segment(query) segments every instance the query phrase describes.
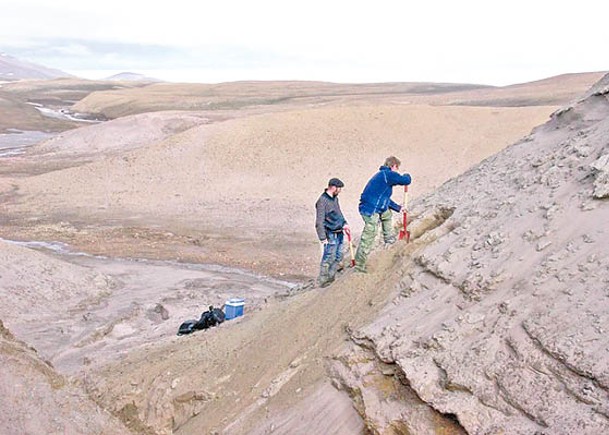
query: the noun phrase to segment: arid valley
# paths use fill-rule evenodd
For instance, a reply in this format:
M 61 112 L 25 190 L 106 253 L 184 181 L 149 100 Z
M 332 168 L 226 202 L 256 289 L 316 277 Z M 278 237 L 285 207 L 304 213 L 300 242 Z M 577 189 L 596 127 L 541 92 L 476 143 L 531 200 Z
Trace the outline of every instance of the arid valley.
M 502 434 L 598 434 L 609 430 L 609 317 L 609 144 L 609 78 L 600 72 L 564 75 L 506 87 L 437 83 L 340 84 L 316 82 L 237 82 L 212 85 L 83 80 L 75 78 L 9 81 L 0 83 L 0 364 L 0 433 L 289 434 Z M 328 289 L 315 286 L 320 250 L 314 227 L 315 202 L 332 176 L 345 181 L 340 203 L 357 241 L 364 225 L 357 209 L 362 188 L 388 155 L 397 155 L 414 180 L 409 191 L 412 240 L 372 252 L 369 274 L 356 274 L 348 267 Z M 234 297 L 246 298 L 245 316 L 187 336 L 175 335 L 181 322 Z

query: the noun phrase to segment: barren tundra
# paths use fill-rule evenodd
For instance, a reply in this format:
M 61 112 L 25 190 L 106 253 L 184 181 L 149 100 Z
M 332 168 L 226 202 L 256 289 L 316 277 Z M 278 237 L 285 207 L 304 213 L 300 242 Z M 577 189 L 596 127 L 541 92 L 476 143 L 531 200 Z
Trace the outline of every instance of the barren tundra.
M 603 75 L 591 73 L 505 88 L 394 85 L 264 84 L 249 83 L 194 87 L 189 99 L 174 98 L 187 87 L 161 84 L 95 92 L 65 110 L 113 119 L 66 130 L 50 139 L 0 159 L 1 228 L 0 295 L 9 302 L 1 309 L 4 371 L 0 383 L 19 400 L 6 401 L 0 424 L 9 433 L 47 433 L 52 419 L 55 430 L 91 433 L 271 433 L 562 433 L 601 433 L 609 428 L 603 366 L 609 361 L 600 331 L 608 326 L 602 310 L 608 286 L 607 228 L 607 78 L 585 95 L 584 91 Z M 412 241 L 373 254 L 370 275 L 354 275 L 349 269 L 328 289 L 313 288 L 310 282 L 317 272 L 318 250 L 313 227 L 313 204 L 331 176 L 346 182 L 340 204 L 357 235 L 361 229 L 356 200 L 367 179 L 390 153 L 399 156 L 412 176 Z M 180 322 L 233 296 L 246 296 L 246 316 L 188 337 L 174 336 Z M 26 423 L 31 408 L 17 386 L 26 374 L 15 369 L 21 365 L 32 374 L 31 398 L 44 408 L 36 424 Z M 70 406 L 63 395 L 78 394 L 80 407 Z

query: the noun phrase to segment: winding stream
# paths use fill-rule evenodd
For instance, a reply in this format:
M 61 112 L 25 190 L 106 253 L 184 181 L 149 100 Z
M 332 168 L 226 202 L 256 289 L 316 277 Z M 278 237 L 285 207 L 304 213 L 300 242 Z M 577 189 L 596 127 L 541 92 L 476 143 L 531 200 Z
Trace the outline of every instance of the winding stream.
M 57 134 L 55 133 L 48 133 L 37 131 L 30 131 L 12 130 L 8 133 L 0 134 L 0 158 L 5 157 L 13 157 L 21 155 L 25 153 L 27 148 L 38 143 L 51 138 Z

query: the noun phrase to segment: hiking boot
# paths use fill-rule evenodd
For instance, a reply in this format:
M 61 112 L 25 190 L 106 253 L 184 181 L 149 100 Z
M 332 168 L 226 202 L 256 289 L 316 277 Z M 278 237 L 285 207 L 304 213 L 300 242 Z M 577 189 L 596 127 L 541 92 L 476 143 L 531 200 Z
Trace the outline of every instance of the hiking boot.
M 319 281 L 319 285 L 321 288 L 325 288 L 329 286 L 335 280 L 334 278 L 326 277 L 322 278 L 320 277 Z
M 357 265 L 354 267 L 354 271 L 358 273 L 367 274 L 368 272 L 368 271 L 365 267 L 361 267 Z

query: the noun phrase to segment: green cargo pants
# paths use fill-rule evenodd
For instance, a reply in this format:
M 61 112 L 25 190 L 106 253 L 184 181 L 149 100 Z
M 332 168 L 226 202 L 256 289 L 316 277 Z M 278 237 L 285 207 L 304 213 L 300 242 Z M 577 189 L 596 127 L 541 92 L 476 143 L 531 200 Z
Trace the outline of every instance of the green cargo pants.
M 374 244 L 378 230 L 378 225 L 380 220 L 384 241 L 387 244 L 391 244 L 396 241 L 396 237 L 394 229 L 391 210 L 388 210 L 381 214 L 374 214 L 371 216 L 367 216 L 361 215 L 365 223 L 358 248 L 355 257 L 355 268 L 357 271 L 364 272 L 366 271 L 366 264 L 367 258 Z

